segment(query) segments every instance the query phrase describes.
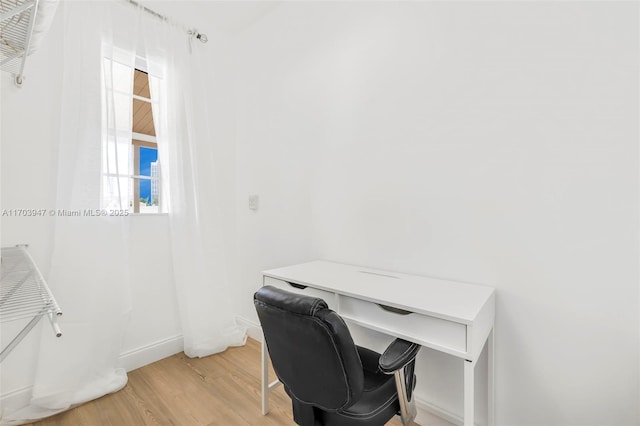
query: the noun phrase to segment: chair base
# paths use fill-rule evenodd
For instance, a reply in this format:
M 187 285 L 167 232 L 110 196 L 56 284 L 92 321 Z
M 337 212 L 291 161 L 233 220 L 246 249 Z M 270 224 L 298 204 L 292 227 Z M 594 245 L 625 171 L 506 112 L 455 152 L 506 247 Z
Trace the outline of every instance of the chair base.
M 399 413 L 399 403 L 396 399 L 382 409 L 368 415 L 361 415 L 355 416 L 349 413 L 329 412 L 324 411 L 307 404 L 298 401 L 292 397 L 293 418 L 297 425 L 302 426 L 383 426 L 392 418 Z
M 411 425 L 417 414 L 417 410 L 415 400 L 407 390 L 407 383 L 405 375 L 405 369 L 403 368 L 394 372 L 394 376 L 397 390 L 400 408 L 400 413 L 403 426 Z M 414 390 L 415 382 L 409 384 L 409 389 Z

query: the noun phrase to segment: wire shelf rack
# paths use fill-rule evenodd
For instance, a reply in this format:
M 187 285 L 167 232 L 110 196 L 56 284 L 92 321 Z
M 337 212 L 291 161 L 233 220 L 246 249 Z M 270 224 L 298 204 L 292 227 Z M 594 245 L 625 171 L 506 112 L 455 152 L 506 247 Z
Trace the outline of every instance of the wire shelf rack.
M 47 316 L 50 321 L 56 336 L 60 338 L 62 334 L 57 322 L 57 317 L 61 316 L 62 312 L 42 275 L 27 250 L 27 246 L 1 248 L 0 285 L 0 323 L 19 320 L 30 319 L 28 323 L 18 334 L 0 353 L 0 362 L 7 356 L 38 322 L 43 316 Z
M 11 73 L 15 75 L 15 82 L 19 87 L 22 83 L 24 67 L 27 55 L 30 53 L 30 47 L 36 15 L 38 10 L 39 0 L 0 0 L 0 69 Z

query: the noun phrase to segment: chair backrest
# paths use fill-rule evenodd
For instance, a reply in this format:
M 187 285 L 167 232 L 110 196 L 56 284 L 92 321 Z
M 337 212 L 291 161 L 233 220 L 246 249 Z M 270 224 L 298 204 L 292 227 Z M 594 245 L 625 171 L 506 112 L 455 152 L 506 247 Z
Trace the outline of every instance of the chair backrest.
M 325 410 L 337 410 L 347 408 L 355 403 L 362 395 L 364 384 L 362 364 L 348 328 L 340 316 L 328 308 L 326 302 L 322 299 L 295 294 L 270 286 L 263 286 L 254 296 L 254 303 L 262 326 L 263 332 L 275 372 L 279 379 L 287 388 L 292 396 L 302 402 L 314 405 Z

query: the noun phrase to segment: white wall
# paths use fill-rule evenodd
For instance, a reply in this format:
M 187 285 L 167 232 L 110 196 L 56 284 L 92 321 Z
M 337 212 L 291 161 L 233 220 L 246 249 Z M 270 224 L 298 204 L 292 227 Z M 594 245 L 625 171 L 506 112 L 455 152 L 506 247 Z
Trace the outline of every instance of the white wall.
M 263 204 L 276 203 L 281 211 L 262 211 L 253 216 L 238 215 L 241 242 L 255 235 L 252 267 L 266 252 L 275 267 L 315 256 L 356 264 L 494 285 L 498 289 L 496 374 L 497 424 L 638 424 L 638 414 L 638 7 L 636 3 L 546 2 L 439 2 L 325 3 L 305 2 L 284 4 L 238 36 L 238 207 L 248 192 L 261 193 Z M 462 364 L 424 349 L 419 360 L 419 397 L 456 414 L 462 413 Z
M 247 290 L 241 295 L 243 302 L 241 314 L 257 321 L 251 295 L 262 283 L 261 271 L 286 264 L 307 261 L 317 257 L 312 238 L 313 166 L 317 143 L 321 143 L 314 117 L 306 114 L 308 106 L 304 101 L 306 83 L 293 72 L 286 72 L 297 65 L 301 46 L 278 38 L 284 33 L 277 31 L 263 31 L 263 22 L 272 23 L 268 16 L 237 36 L 236 44 L 237 144 L 237 201 L 238 282 Z M 248 198 L 252 194 L 258 194 L 260 202 L 258 212 L 247 209 Z M 296 34 L 304 31 L 304 22 L 298 22 Z M 284 52 L 275 46 L 292 49 Z

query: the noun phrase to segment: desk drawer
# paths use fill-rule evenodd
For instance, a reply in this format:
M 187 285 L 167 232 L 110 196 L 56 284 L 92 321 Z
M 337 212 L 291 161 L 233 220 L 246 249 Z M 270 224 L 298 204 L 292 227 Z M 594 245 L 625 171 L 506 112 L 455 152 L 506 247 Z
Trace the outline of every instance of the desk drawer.
M 265 276 L 263 281 L 264 285 L 270 285 L 290 292 L 323 299 L 331 309 L 335 309 L 336 304 L 335 301 L 335 294 L 330 292 L 310 287 L 302 288 L 295 287 L 286 281 L 285 281 Z
M 344 318 L 349 319 L 366 327 L 372 328 L 384 333 L 420 342 L 435 349 L 448 349 L 448 352 L 460 352 L 465 353 L 467 349 L 467 332 L 466 325 L 417 313 L 405 311 L 394 311 L 392 307 L 386 309 L 375 303 L 346 296 L 339 296 L 340 313 Z

